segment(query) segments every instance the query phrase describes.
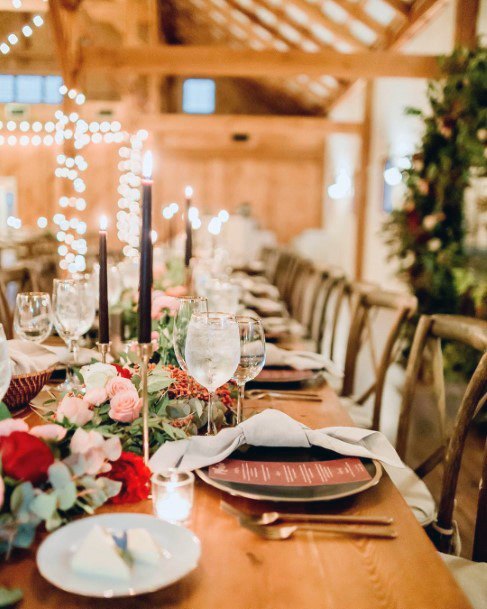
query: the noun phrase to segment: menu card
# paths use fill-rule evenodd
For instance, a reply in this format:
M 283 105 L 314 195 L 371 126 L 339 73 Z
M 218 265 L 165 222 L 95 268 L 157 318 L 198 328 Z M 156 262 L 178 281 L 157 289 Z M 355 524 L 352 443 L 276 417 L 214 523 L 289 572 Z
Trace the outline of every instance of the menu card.
M 329 485 L 366 481 L 372 478 L 359 458 L 348 457 L 326 461 L 290 462 L 249 461 L 234 459 L 227 459 L 209 468 L 209 475 L 211 479 L 238 483 L 271 486 L 280 486 L 299 487 Z

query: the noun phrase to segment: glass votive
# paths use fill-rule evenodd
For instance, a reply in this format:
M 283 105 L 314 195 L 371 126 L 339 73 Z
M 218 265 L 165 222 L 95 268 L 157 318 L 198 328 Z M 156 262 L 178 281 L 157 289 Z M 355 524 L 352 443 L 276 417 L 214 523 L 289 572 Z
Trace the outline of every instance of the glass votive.
M 194 474 L 191 472 L 180 472 L 173 469 L 169 469 L 161 473 L 155 474 L 151 478 L 152 486 L 152 495 L 153 511 L 156 516 L 163 520 L 177 524 L 185 524 L 190 518 L 193 504 L 194 484 Z

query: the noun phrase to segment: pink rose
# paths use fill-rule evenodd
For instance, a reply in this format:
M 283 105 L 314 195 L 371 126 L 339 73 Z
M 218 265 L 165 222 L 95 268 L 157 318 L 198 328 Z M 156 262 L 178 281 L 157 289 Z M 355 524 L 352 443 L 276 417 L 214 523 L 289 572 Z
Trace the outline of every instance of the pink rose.
M 94 387 L 86 392 L 83 398 L 83 401 L 91 405 L 95 406 L 99 406 L 108 400 L 108 396 L 107 391 L 105 387 Z
M 151 334 L 151 341 L 158 341 L 159 339 L 159 332 L 157 331 L 152 331 Z
M 116 461 L 120 456 L 122 451 L 119 437 L 113 437 L 105 440 L 101 434 L 93 430 L 87 431 L 80 428 L 76 430 L 71 439 L 70 446 L 71 454 L 63 461 L 69 466 L 82 467 L 84 473 L 91 475 L 95 475 L 109 471 L 111 467 L 107 461 Z
M 47 441 L 61 441 L 66 436 L 67 430 L 61 426 L 57 424 L 46 424 L 44 425 L 39 425 L 32 427 L 29 431 L 30 434 Z
M 160 318 L 164 310 L 168 309 L 170 314 L 174 314 L 179 308 L 179 304 L 176 298 L 167 295 L 160 291 L 156 291 L 153 295 L 151 314 L 152 319 L 156 319 Z
M 89 422 L 94 416 L 87 403 L 80 398 L 69 396 L 65 396 L 58 407 L 56 414 L 56 420 L 62 422 L 65 418 L 72 424 L 79 426 L 82 426 Z
M 178 298 L 185 296 L 186 296 L 187 292 L 187 288 L 182 285 L 178 285 L 180 286 L 175 286 L 167 288 L 166 293 L 167 296 Z
M 109 398 L 113 398 L 117 394 L 121 392 L 125 392 L 130 391 L 137 393 L 135 388 L 133 384 L 130 379 L 118 376 L 109 380 L 105 388 Z
M 4 420 L 0 421 L 0 436 L 9 436 L 12 432 L 17 431 L 23 431 L 28 432 L 29 428 L 26 422 L 20 419 L 9 418 Z
M 134 390 L 118 392 L 110 401 L 110 405 L 109 416 L 114 420 L 122 422 L 132 422 L 139 417 L 142 406 L 142 400 Z

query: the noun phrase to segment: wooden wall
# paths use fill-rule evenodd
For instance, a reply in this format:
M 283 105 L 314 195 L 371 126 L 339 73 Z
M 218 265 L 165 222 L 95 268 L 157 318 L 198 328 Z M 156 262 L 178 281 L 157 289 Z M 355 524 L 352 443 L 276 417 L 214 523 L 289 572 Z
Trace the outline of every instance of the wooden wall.
M 165 221 L 159 213 L 163 206 L 174 200 L 181 202 L 185 185 L 192 184 L 195 193 L 194 202 L 203 211 L 216 212 L 223 208 L 231 212 L 242 202 L 250 202 L 255 217 L 259 219 L 263 227 L 274 230 L 280 242 L 286 242 L 306 228 L 321 226 L 321 207 L 323 160 L 323 136 L 299 136 L 298 132 L 286 135 L 251 135 L 247 142 L 234 142 L 228 134 L 199 133 L 194 135 L 158 132 L 152 136 L 147 145 L 154 150 L 155 166 L 154 207 L 154 226 L 161 236 L 165 234 Z M 4 145 L 0 147 L 0 176 L 16 176 L 18 187 L 18 212 L 25 226 L 35 226 L 38 217 L 44 215 L 50 218 L 57 211 L 64 211 L 57 206 L 57 191 L 59 179 L 53 177 L 59 147 L 8 146 Z M 72 213 L 87 222 L 90 230 L 97 230 L 99 216 L 104 213 L 111 218 L 114 226 L 117 208 L 119 172 L 117 168 L 119 144 L 89 144 L 83 152 L 89 165 L 84 175 L 88 188 L 83 194 L 88 204 L 86 211 Z M 112 249 L 117 246 L 116 232 L 112 230 L 110 236 Z

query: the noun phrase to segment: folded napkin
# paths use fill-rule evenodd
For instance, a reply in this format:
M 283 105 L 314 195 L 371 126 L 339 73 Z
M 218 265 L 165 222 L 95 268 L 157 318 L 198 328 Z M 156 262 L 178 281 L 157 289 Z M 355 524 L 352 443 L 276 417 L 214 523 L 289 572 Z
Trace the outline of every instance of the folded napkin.
M 256 281 L 251 278 L 244 278 L 238 277 L 233 280 L 240 285 L 243 289 L 248 291 L 257 296 L 266 296 L 272 298 L 279 298 L 279 291 L 277 287 L 269 283 L 264 282 L 260 281 Z
M 263 319 L 262 321 L 265 331 L 273 333 L 287 333 L 295 337 L 299 337 L 301 338 L 305 336 L 307 332 L 303 325 L 296 320 L 291 318 L 276 317 L 272 316 Z
M 280 348 L 273 344 L 266 344 L 266 366 L 288 366 L 297 370 L 312 370 L 325 369 L 336 377 L 343 377 L 343 373 L 336 365 L 333 361 L 323 355 L 309 351 L 288 350 Z
M 395 450 L 383 434 L 376 431 L 352 427 L 330 427 L 313 430 L 278 410 L 267 409 L 232 428 L 223 429 L 216 436 L 195 436 L 191 438 L 163 444 L 148 462 L 153 472 L 161 472 L 170 468 L 187 471 L 205 467 L 220 462 L 232 454 L 236 449 L 245 444 L 256 446 L 302 447 L 319 446 L 336 452 L 342 455 L 377 459 L 386 464 L 397 467 L 405 467 Z
M 269 298 L 258 298 L 249 293 L 245 293 L 247 294 L 243 297 L 243 301 L 246 306 L 265 312 L 274 313 L 282 312 L 284 310 L 284 306 L 281 302 L 273 300 Z
M 67 347 L 60 346 L 42 345 L 27 341 L 15 339 L 7 341 L 9 354 L 12 365 L 12 375 L 21 375 L 46 370 L 58 364 L 66 364 L 72 362 L 72 357 Z M 84 365 L 89 363 L 94 359 L 99 360 L 101 356 L 97 351 L 85 348 L 81 348 L 78 354 L 78 361 L 79 365 Z

